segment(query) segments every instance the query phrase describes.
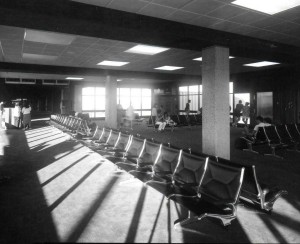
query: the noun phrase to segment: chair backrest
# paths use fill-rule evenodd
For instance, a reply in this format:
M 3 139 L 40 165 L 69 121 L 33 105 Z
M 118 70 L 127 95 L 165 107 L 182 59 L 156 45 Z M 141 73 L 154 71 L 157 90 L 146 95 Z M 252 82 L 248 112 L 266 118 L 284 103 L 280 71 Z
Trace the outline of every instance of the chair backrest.
M 203 176 L 205 164 L 207 163 L 208 159 L 207 157 L 202 157 L 190 154 L 181 150 L 180 151 L 180 155 L 178 161 L 173 177 L 173 181 L 177 182 L 180 184 L 192 184 L 196 186 L 198 186 L 200 182 L 202 176 Z
M 213 161 L 209 161 L 203 177 L 199 185 L 198 191 L 201 195 L 201 198 L 203 198 L 209 202 L 214 203 L 229 203 L 236 204 L 238 200 L 240 194 L 241 188 L 243 181 L 244 172 L 244 168 L 231 167 L 227 165 L 221 164 Z
M 104 127 L 101 135 L 99 139 L 99 142 L 102 143 L 106 143 L 109 138 L 110 135 L 112 130 L 105 128 Z
M 275 127 L 278 134 L 280 138 L 281 142 L 284 142 L 282 143 L 286 142 L 291 141 L 292 138 L 291 137 L 288 131 L 287 130 L 286 126 L 283 124 L 279 125 L 276 125 Z
M 153 170 L 156 173 L 160 173 L 160 172 L 168 174 L 173 174 L 175 170 L 178 163 L 178 159 L 180 152 L 180 150 L 172 148 L 166 146 L 162 146 L 160 152 L 156 161 L 154 165 Z
M 111 131 L 111 133 L 106 143 L 107 145 L 111 146 L 115 146 L 117 141 L 118 141 L 118 140 L 120 136 L 121 132 L 113 131 Z
M 127 147 L 126 155 L 129 157 L 139 157 L 141 153 L 144 148 L 144 145 L 146 141 L 146 139 L 136 138 L 138 137 L 132 137 L 131 142 L 128 148 Z
M 149 141 L 146 141 L 145 146 L 143 151 L 139 157 L 140 160 L 138 162 L 148 163 L 152 163 L 154 166 L 155 160 L 156 160 L 159 153 L 160 147 L 161 149 L 161 144 L 154 143 Z
M 175 123 L 180 124 L 180 119 L 179 121 L 178 115 L 170 115 L 170 117 Z
M 275 126 L 267 126 L 263 127 L 264 130 L 268 141 L 269 141 L 270 144 L 276 144 L 281 142 L 280 139 L 280 138 L 276 130 Z
M 116 145 L 115 144 L 115 149 L 123 150 L 125 151 L 128 144 L 130 143 L 131 139 L 131 135 L 122 133 L 121 132 L 120 137 Z
M 242 188 L 242 190 L 245 194 L 258 195 L 260 191 L 260 187 L 258 182 L 256 174 L 255 165 L 247 165 L 231 161 L 231 160 L 224 159 L 219 157 L 216 157 L 218 163 L 232 167 L 241 168 L 239 169 L 244 168 L 244 178 Z
M 257 132 L 255 136 L 255 140 L 258 141 L 267 141 L 267 138 L 264 130 L 263 127 L 259 127 Z
M 297 124 L 287 124 L 286 127 L 289 133 L 293 139 L 299 141 L 300 139 L 300 134 L 298 129 L 296 125 Z

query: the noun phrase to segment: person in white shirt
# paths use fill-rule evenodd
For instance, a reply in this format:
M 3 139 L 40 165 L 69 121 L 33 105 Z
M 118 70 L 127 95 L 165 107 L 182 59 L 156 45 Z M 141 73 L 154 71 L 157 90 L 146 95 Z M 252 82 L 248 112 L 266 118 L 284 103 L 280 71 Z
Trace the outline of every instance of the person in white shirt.
M 266 122 L 265 123 L 263 117 L 259 116 L 257 116 L 256 119 L 256 124 L 252 132 L 249 133 L 248 128 L 249 127 L 245 127 L 247 137 L 248 136 L 250 136 L 255 138 L 258 131 L 260 127 L 270 126 L 272 125 Z
M 152 109 L 151 114 L 153 123 L 155 123 L 157 115 L 157 104 L 155 103 Z
M 22 107 L 23 119 L 24 130 L 28 129 L 26 128 L 31 129 L 31 107 L 28 102 L 27 102 L 23 108 Z
M 20 128 L 21 122 L 21 108 L 18 102 L 17 104 L 16 102 L 14 110 L 14 114 L 16 126 L 18 128 Z

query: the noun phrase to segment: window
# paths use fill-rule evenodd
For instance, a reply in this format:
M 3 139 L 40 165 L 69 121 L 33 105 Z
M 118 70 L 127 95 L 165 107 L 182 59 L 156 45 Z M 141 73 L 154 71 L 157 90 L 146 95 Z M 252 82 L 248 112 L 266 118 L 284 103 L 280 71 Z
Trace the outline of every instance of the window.
M 196 111 L 200 108 L 202 107 L 202 85 L 195 85 L 191 86 L 185 86 L 179 87 L 179 109 L 182 114 L 184 110 L 187 102 L 189 101 L 187 100 L 191 100 L 190 106 L 190 110 L 192 111 Z
M 82 112 L 84 113 L 88 113 L 90 117 L 90 118 L 94 118 L 105 117 L 105 88 L 103 87 L 85 87 L 83 88 L 82 89 Z
M 117 103 L 119 103 L 123 108 L 125 110 L 129 107 L 130 103 L 133 107 L 135 113 L 139 114 L 139 116 L 150 116 L 151 114 L 151 104 L 152 94 L 151 89 L 145 88 L 118 88 L 117 91 Z
M 185 106 L 189 99 L 190 101 L 191 99 L 190 110 L 196 111 L 200 108 L 202 107 L 202 85 L 195 85 L 191 86 L 185 86 L 179 87 L 179 108 L 181 113 L 183 113 Z M 233 92 L 233 82 L 229 82 L 229 104 L 231 108 L 231 112 L 233 112 L 234 104 L 233 97 L 234 99 Z

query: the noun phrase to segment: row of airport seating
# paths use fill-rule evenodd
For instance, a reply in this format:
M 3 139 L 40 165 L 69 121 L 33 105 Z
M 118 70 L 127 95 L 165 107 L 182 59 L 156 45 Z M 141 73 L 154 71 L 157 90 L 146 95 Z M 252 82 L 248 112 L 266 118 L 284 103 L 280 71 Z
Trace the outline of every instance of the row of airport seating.
M 274 125 L 270 126 L 260 127 L 255 137 L 241 137 L 241 140 L 245 141 L 248 147 L 242 150 L 257 153 L 261 153 L 261 154 L 283 159 L 284 158 L 275 153 L 280 150 L 284 150 L 285 152 L 289 151 L 300 152 L 298 148 L 300 141 L 300 125 L 294 124 L 282 124 L 280 125 Z
M 224 226 L 229 225 L 237 216 L 237 206 L 240 199 L 254 204 L 264 211 L 270 212 L 273 208 L 274 202 L 283 194 L 288 193 L 275 187 L 270 188 L 262 184 L 258 181 L 254 165 L 248 166 L 213 156 L 202 154 L 192 154 L 183 150 L 146 139 L 139 136 L 135 136 L 118 131 L 106 128 L 99 129 L 98 126 L 92 136 L 82 138 L 82 143 L 94 150 L 119 167 L 131 166 L 129 173 L 139 178 L 139 176 L 148 176 L 145 184 L 149 185 L 162 184 L 167 186 L 168 190 L 167 197 L 175 200 L 187 198 L 194 203 L 192 210 L 196 215 L 177 223 L 175 225 L 183 225 L 200 220 L 205 217 L 217 218 L 221 220 Z M 59 128 L 63 125 L 53 117 L 51 124 Z

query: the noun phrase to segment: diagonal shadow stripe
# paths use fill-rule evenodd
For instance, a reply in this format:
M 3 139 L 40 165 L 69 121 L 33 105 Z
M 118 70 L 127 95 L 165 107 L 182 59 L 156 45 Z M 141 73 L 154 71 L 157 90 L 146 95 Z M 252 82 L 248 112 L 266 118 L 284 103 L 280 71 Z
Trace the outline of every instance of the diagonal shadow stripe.
M 103 190 L 103 191 L 93 203 L 88 211 L 84 214 L 83 215 L 82 219 L 78 221 L 78 223 L 74 228 L 72 232 L 66 241 L 67 242 L 76 242 L 84 231 L 87 226 L 94 215 L 100 207 L 103 202 L 115 183 L 118 181 L 118 177 L 114 176 L 106 185 Z
M 266 227 L 268 227 L 271 232 L 276 238 L 279 243 L 288 243 L 288 242 L 281 234 L 278 230 L 269 219 L 264 218 L 260 216 L 259 216 L 261 220 L 265 223 Z
M 48 141 L 35 145 L 33 146 L 36 147 L 43 144 L 47 143 L 51 141 L 57 140 L 63 138 L 65 138 L 64 134 L 63 136 L 55 138 L 51 140 L 46 140 Z
M 168 217 L 167 223 L 168 227 L 168 243 L 171 243 L 172 242 L 171 235 L 171 220 L 170 205 L 170 200 L 169 198 L 167 203 Z
M 89 156 L 87 155 L 84 156 L 77 160 L 73 163 L 61 171 L 50 178 L 46 181 L 41 184 L 42 187 L 46 185 L 62 174 L 74 166 L 85 158 Z M 73 151 L 69 153 L 69 154 L 73 152 Z
M 154 222 L 151 232 L 148 242 L 149 243 L 151 243 L 154 233 L 158 220 L 158 218 L 159 218 L 163 203 L 164 199 L 165 196 L 163 196 L 158 210 L 155 221 Z
M 40 130 L 37 131 L 36 129 L 35 131 L 31 130 L 29 131 L 31 132 L 27 131 L 26 135 L 29 135 L 27 136 L 37 134 L 43 132 L 47 131 L 46 132 L 50 131 L 48 132 L 53 131 L 53 128 L 48 128 L 50 129 Z
M 67 191 L 58 199 L 51 205 L 49 206 L 49 210 L 52 211 L 65 199 L 81 184 L 101 165 L 102 164 L 98 164 L 95 166 L 87 173 L 78 181 Z
M 52 133 L 52 131 L 51 131 L 44 133 L 44 132 L 41 134 L 28 137 L 30 136 L 26 136 L 27 139 L 29 139 L 37 137 L 48 134 Z
M 126 238 L 125 243 L 133 243 L 135 239 L 137 233 L 137 229 L 139 222 L 139 221 L 142 211 L 147 190 L 147 188 L 145 187 L 143 187 L 140 194 L 135 210 L 134 214 L 132 218 L 131 224 Z
M 27 139 L 28 143 L 32 143 L 32 142 L 45 139 L 51 137 L 55 136 L 60 134 L 61 133 L 57 133 L 50 136 L 47 136 L 43 137 L 30 141 L 29 141 L 27 137 Z

